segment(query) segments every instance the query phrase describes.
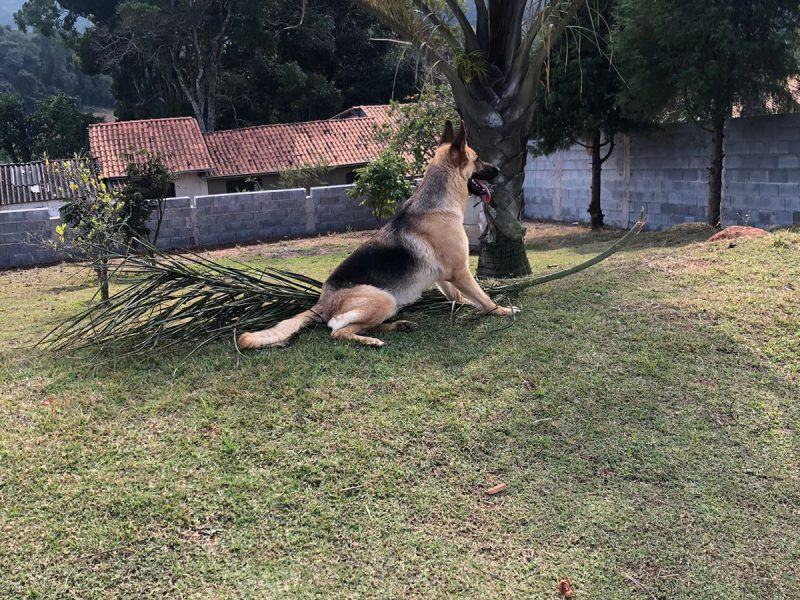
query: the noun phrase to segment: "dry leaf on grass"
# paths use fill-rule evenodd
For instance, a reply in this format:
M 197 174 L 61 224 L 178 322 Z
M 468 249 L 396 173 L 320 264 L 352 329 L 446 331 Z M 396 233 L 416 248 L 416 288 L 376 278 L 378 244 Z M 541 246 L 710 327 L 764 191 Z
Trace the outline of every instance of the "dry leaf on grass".
M 490 488 L 485 491 L 485 494 L 490 495 L 494 495 L 499 493 L 503 491 L 507 488 L 507 484 L 505 483 L 500 483 Z
M 560 581 L 557 588 L 558 592 L 562 597 L 567 598 L 572 598 L 573 596 L 572 583 L 570 578 L 565 578 Z

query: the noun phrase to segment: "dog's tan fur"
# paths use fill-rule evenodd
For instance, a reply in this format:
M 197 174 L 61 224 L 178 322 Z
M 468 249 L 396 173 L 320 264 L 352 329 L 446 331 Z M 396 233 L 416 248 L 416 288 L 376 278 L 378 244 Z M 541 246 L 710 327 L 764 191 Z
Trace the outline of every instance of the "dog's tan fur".
M 242 334 L 238 341 L 240 348 L 247 349 L 285 345 L 296 332 L 314 322 L 325 322 L 332 330 L 332 337 L 378 347 L 385 345 L 381 340 L 360 334 L 370 331 L 411 331 L 417 327 L 408 321 L 386 322 L 403 306 L 414 302 L 423 291 L 435 284 L 448 300 L 471 304 L 487 314 L 510 315 L 519 311 L 516 307 L 509 308 L 497 306 L 481 288 L 470 273 L 468 262 L 468 240 L 463 226 L 464 210 L 469 195 L 467 182 L 474 174 L 495 168 L 480 161 L 475 151 L 466 144 L 466 132 L 463 122 L 456 135 L 449 121 L 442 136 L 442 141 L 420 185 L 394 218 L 341 264 L 323 286 L 319 301 L 313 308 L 263 331 Z M 384 285 L 357 284 L 343 285 L 336 275 L 343 268 L 352 276 L 353 264 L 378 270 L 392 267 L 374 261 L 381 251 L 412 257 L 398 266 L 401 277 Z M 385 273 L 376 274 L 376 281 L 384 281 Z

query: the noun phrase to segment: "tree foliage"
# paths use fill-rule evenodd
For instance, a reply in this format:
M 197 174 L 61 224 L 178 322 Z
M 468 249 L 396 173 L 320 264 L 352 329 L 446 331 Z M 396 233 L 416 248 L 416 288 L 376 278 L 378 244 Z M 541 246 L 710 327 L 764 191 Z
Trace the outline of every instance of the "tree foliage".
M 16 162 L 26 162 L 46 157 L 61 158 L 88 152 L 88 126 L 101 120 L 92 115 L 80 111 L 75 100 L 62 94 L 44 98 L 35 105 L 35 110 L 27 112 L 21 98 L 13 94 L 0 94 L 0 149 L 7 159 Z
M 395 90 L 399 97 L 410 91 L 414 76 L 413 59 L 396 46 L 371 39 L 386 37 L 390 32 L 373 17 L 354 7 L 352 0 L 317 0 L 313 2 L 281 0 L 28 0 L 18 16 L 20 24 L 67 39 L 80 57 L 83 68 L 92 73 L 104 72 L 113 75 L 117 117 L 124 119 L 194 114 L 206 130 L 254 124 L 327 118 L 345 106 L 386 102 Z M 75 29 L 77 16 L 87 17 L 93 25 L 82 34 Z
M 150 154 L 147 150 L 132 149 L 123 157 L 127 163 L 124 184 L 119 193 L 122 204 L 121 214 L 124 221 L 129 246 L 137 239 L 150 239 L 151 245 L 156 245 L 165 208 L 165 199 L 171 195 L 174 190 L 175 175 L 167 166 L 163 156 Z M 151 233 L 149 222 L 154 212 L 157 212 L 156 231 Z
M 764 106 L 764 98 L 784 98 L 787 77 L 798 72 L 796 54 L 798 27 L 800 23 L 800 3 L 794 0 L 620 0 L 617 19 L 618 31 L 615 37 L 615 54 L 621 69 L 626 75 L 628 87 L 620 93 L 620 103 L 630 114 L 662 112 L 666 119 L 688 120 L 706 127 L 712 134 L 712 155 L 710 159 L 707 222 L 712 225 L 718 224 L 720 215 L 724 125 L 735 105 Z
M 376 131 L 377 140 L 388 145 L 395 153 L 412 158 L 407 168 L 407 175 L 416 177 L 421 176 L 435 153 L 441 133 L 447 120 L 458 122 L 459 118 L 449 86 L 442 82 L 432 80 L 415 96 L 406 98 L 404 103 L 392 102 L 390 112 L 391 122 L 378 127 Z
M 74 159 L 52 167 L 57 175 L 66 182 L 73 194 L 72 199 L 64 204 L 60 210 L 63 223 L 56 228 L 59 238 L 57 245 L 68 250 L 77 251 L 82 258 L 88 258 L 97 275 L 102 301 L 109 300 L 109 255 L 125 245 L 128 238 L 126 227 L 123 201 L 119 192 L 111 190 L 94 172 L 84 160 L 76 156 Z
M 407 164 L 401 155 L 389 148 L 384 150 L 379 157 L 365 166 L 356 170 L 356 177 L 353 187 L 346 192 L 350 197 L 358 200 L 361 206 L 367 207 L 378 220 L 389 218 L 395 213 L 397 206 L 411 195 L 412 185 L 406 175 Z
M 588 0 L 586 5 L 579 10 L 572 27 L 553 48 L 548 61 L 545 84 L 539 90 L 539 108 L 533 123 L 531 134 L 535 154 L 548 154 L 577 144 L 587 148 L 591 158 L 593 172 L 591 194 L 588 210 L 593 228 L 603 228 L 604 218 L 601 207 L 601 167 L 613 152 L 615 135 L 646 127 L 645 115 L 639 112 L 639 122 L 624 114 L 617 100 L 625 87 L 625 82 L 612 56 L 612 13 L 618 0 Z

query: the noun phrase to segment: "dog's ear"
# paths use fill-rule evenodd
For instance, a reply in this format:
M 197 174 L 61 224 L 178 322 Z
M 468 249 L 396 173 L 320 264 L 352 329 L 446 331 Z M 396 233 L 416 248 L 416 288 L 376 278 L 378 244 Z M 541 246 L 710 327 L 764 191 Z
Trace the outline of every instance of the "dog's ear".
M 452 161 L 459 166 L 463 166 L 467 162 L 466 145 L 466 128 L 462 119 L 461 124 L 450 145 L 449 153 Z
M 459 129 L 456 134 L 451 144 L 452 149 L 456 150 L 462 153 L 465 151 L 466 145 L 466 127 L 464 122 L 462 119 Z
M 451 143 L 453 142 L 455 136 L 452 122 L 448 119 L 445 123 L 444 129 L 442 133 L 440 141 L 440 145 Z

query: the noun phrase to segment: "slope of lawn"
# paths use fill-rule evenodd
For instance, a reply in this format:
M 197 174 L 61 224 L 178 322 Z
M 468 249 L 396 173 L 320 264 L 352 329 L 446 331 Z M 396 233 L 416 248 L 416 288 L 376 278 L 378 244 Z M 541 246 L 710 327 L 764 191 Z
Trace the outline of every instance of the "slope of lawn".
M 203 348 L 191 357 L 157 354 L 141 364 L 125 361 L 92 367 L 82 356 L 54 358 L 31 348 L 53 320 L 79 310 L 93 293 L 86 275 L 68 266 L 0 273 L 0 597 L 382 598 L 410 597 L 557 598 L 556 583 L 569 576 L 577 598 L 797 598 L 800 590 L 800 234 L 797 230 L 714 244 L 701 243 L 711 231 L 687 227 L 640 235 L 634 246 L 577 276 L 529 290 L 518 300 L 524 311 L 516 323 L 472 316 L 419 318 L 419 332 L 380 334 L 389 344 L 381 350 L 334 342 L 322 328 L 303 332 L 289 348 L 239 356 L 229 342 Z M 353 234 L 208 253 L 221 259 L 272 265 L 322 277 L 361 240 Z M 603 248 L 619 231 L 597 236 L 579 228 L 538 225 L 529 243 L 531 261 L 538 272 L 574 264 Z M 502 481 L 508 489 L 491 497 L 483 491 Z

